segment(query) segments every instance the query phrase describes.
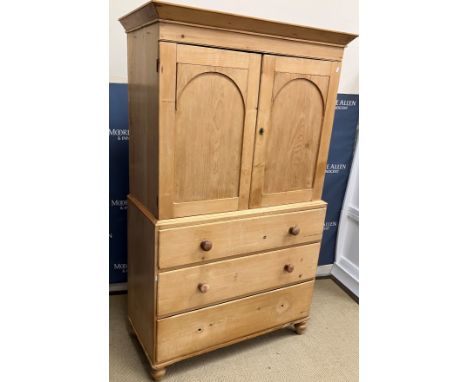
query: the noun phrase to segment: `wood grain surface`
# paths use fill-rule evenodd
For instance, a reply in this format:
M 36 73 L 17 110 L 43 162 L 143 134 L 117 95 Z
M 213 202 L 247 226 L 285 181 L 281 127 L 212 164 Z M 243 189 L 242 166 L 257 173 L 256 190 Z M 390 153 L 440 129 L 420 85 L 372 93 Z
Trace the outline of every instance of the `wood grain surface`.
M 162 363 L 177 357 L 186 355 L 221 344 L 299 319 L 307 317 L 312 296 L 313 286 L 313 281 L 285 288 L 206 308 L 195 311 L 174 316 L 157 321 L 158 336 L 157 341 L 157 362 Z
M 159 316 L 184 310 L 199 307 L 216 302 L 283 286 L 289 284 L 315 278 L 320 243 L 300 246 L 274 251 L 198 266 L 180 269 L 168 272 L 159 273 L 159 290 L 157 306 L 157 312 Z M 204 292 L 200 291 L 199 285 L 204 285 L 208 289 Z
M 162 230 L 159 234 L 159 265 L 161 269 L 180 266 L 244 254 L 306 243 L 321 241 L 326 208 L 297 212 L 243 219 Z M 200 249 L 200 243 L 205 240 L 210 240 L 213 244 L 213 248 L 207 252 Z M 290 235 L 289 230 L 293 225 L 301 228 L 300 235 Z

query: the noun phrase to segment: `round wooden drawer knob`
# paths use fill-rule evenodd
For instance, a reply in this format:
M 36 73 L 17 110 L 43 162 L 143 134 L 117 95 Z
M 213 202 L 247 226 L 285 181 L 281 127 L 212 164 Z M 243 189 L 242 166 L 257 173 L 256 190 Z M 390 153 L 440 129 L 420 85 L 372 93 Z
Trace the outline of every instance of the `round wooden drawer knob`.
M 287 264 L 284 266 L 284 270 L 289 273 L 292 273 L 294 270 L 294 266 L 291 264 Z
M 209 289 L 209 285 L 205 283 L 200 283 L 198 286 L 199 291 L 202 293 L 206 293 Z
M 300 232 L 300 228 L 297 226 L 293 226 L 295 227 L 290 227 L 289 232 L 292 235 L 297 236 Z
M 208 240 L 203 240 L 205 241 L 202 241 L 200 245 L 201 249 L 205 251 L 209 251 L 211 250 L 213 245 L 212 246 L 212 242 Z

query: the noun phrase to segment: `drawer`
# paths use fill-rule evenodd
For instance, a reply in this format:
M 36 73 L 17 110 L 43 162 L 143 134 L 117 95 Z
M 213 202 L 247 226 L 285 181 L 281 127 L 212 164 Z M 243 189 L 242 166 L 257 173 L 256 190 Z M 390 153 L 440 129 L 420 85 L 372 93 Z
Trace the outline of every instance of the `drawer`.
M 323 207 L 309 210 L 257 217 L 243 218 L 234 220 L 169 229 L 163 229 L 159 231 L 159 268 L 163 269 L 195 263 L 237 255 L 263 251 L 298 244 L 321 241 L 326 208 Z
M 306 245 L 289 248 L 223 261 L 165 272 L 159 274 L 157 310 L 159 316 L 165 315 L 187 309 L 191 309 L 228 299 L 263 291 L 314 278 L 316 270 L 320 247 L 320 243 Z
M 198 310 L 162 319 L 157 321 L 157 363 L 161 363 L 185 356 L 208 351 L 221 346 L 270 329 L 308 317 L 313 288 L 313 280 L 293 286 Z

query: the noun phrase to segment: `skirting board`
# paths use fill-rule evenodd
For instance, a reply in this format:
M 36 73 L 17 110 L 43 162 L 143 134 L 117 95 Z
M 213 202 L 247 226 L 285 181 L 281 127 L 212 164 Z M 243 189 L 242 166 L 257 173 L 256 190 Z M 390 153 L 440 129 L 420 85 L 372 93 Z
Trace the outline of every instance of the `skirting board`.
M 325 265 L 319 266 L 317 268 L 316 277 L 320 277 L 327 276 L 331 275 L 333 264 L 327 264 L 329 265 Z M 126 291 L 127 289 L 127 283 L 116 283 L 112 284 L 109 284 L 109 293 Z
M 338 264 L 335 263 L 332 267 L 331 274 L 333 276 L 339 281 L 351 292 L 356 296 L 359 297 L 359 281 L 357 280 L 345 270 Z
M 109 292 L 111 293 L 116 292 L 127 291 L 127 284 L 126 282 L 124 283 L 115 283 L 109 284 Z
M 325 265 L 322 265 L 317 267 L 316 277 L 320 277 L 329 276 L 331 275 L 331 271 L 333 266 L 333 264 L 329 264 Z

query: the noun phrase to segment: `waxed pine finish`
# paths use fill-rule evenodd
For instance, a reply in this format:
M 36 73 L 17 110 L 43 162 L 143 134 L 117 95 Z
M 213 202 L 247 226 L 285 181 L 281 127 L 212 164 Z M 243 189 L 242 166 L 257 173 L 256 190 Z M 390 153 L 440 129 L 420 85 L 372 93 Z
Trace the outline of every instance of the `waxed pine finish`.
M 167 366 L 174 362 L 288 326 L 300 334 L 306 330 L 327 204 L 321 199 L 343 51 L 355 35 L 234 15 L 153 1 L 119 19 L 127 32 L 130 142 L 129 152 L 130 186 L 128 214 L 128 305 L 129 330 L 138 339 L 150 363 L 154 380 L 165 376 Z

